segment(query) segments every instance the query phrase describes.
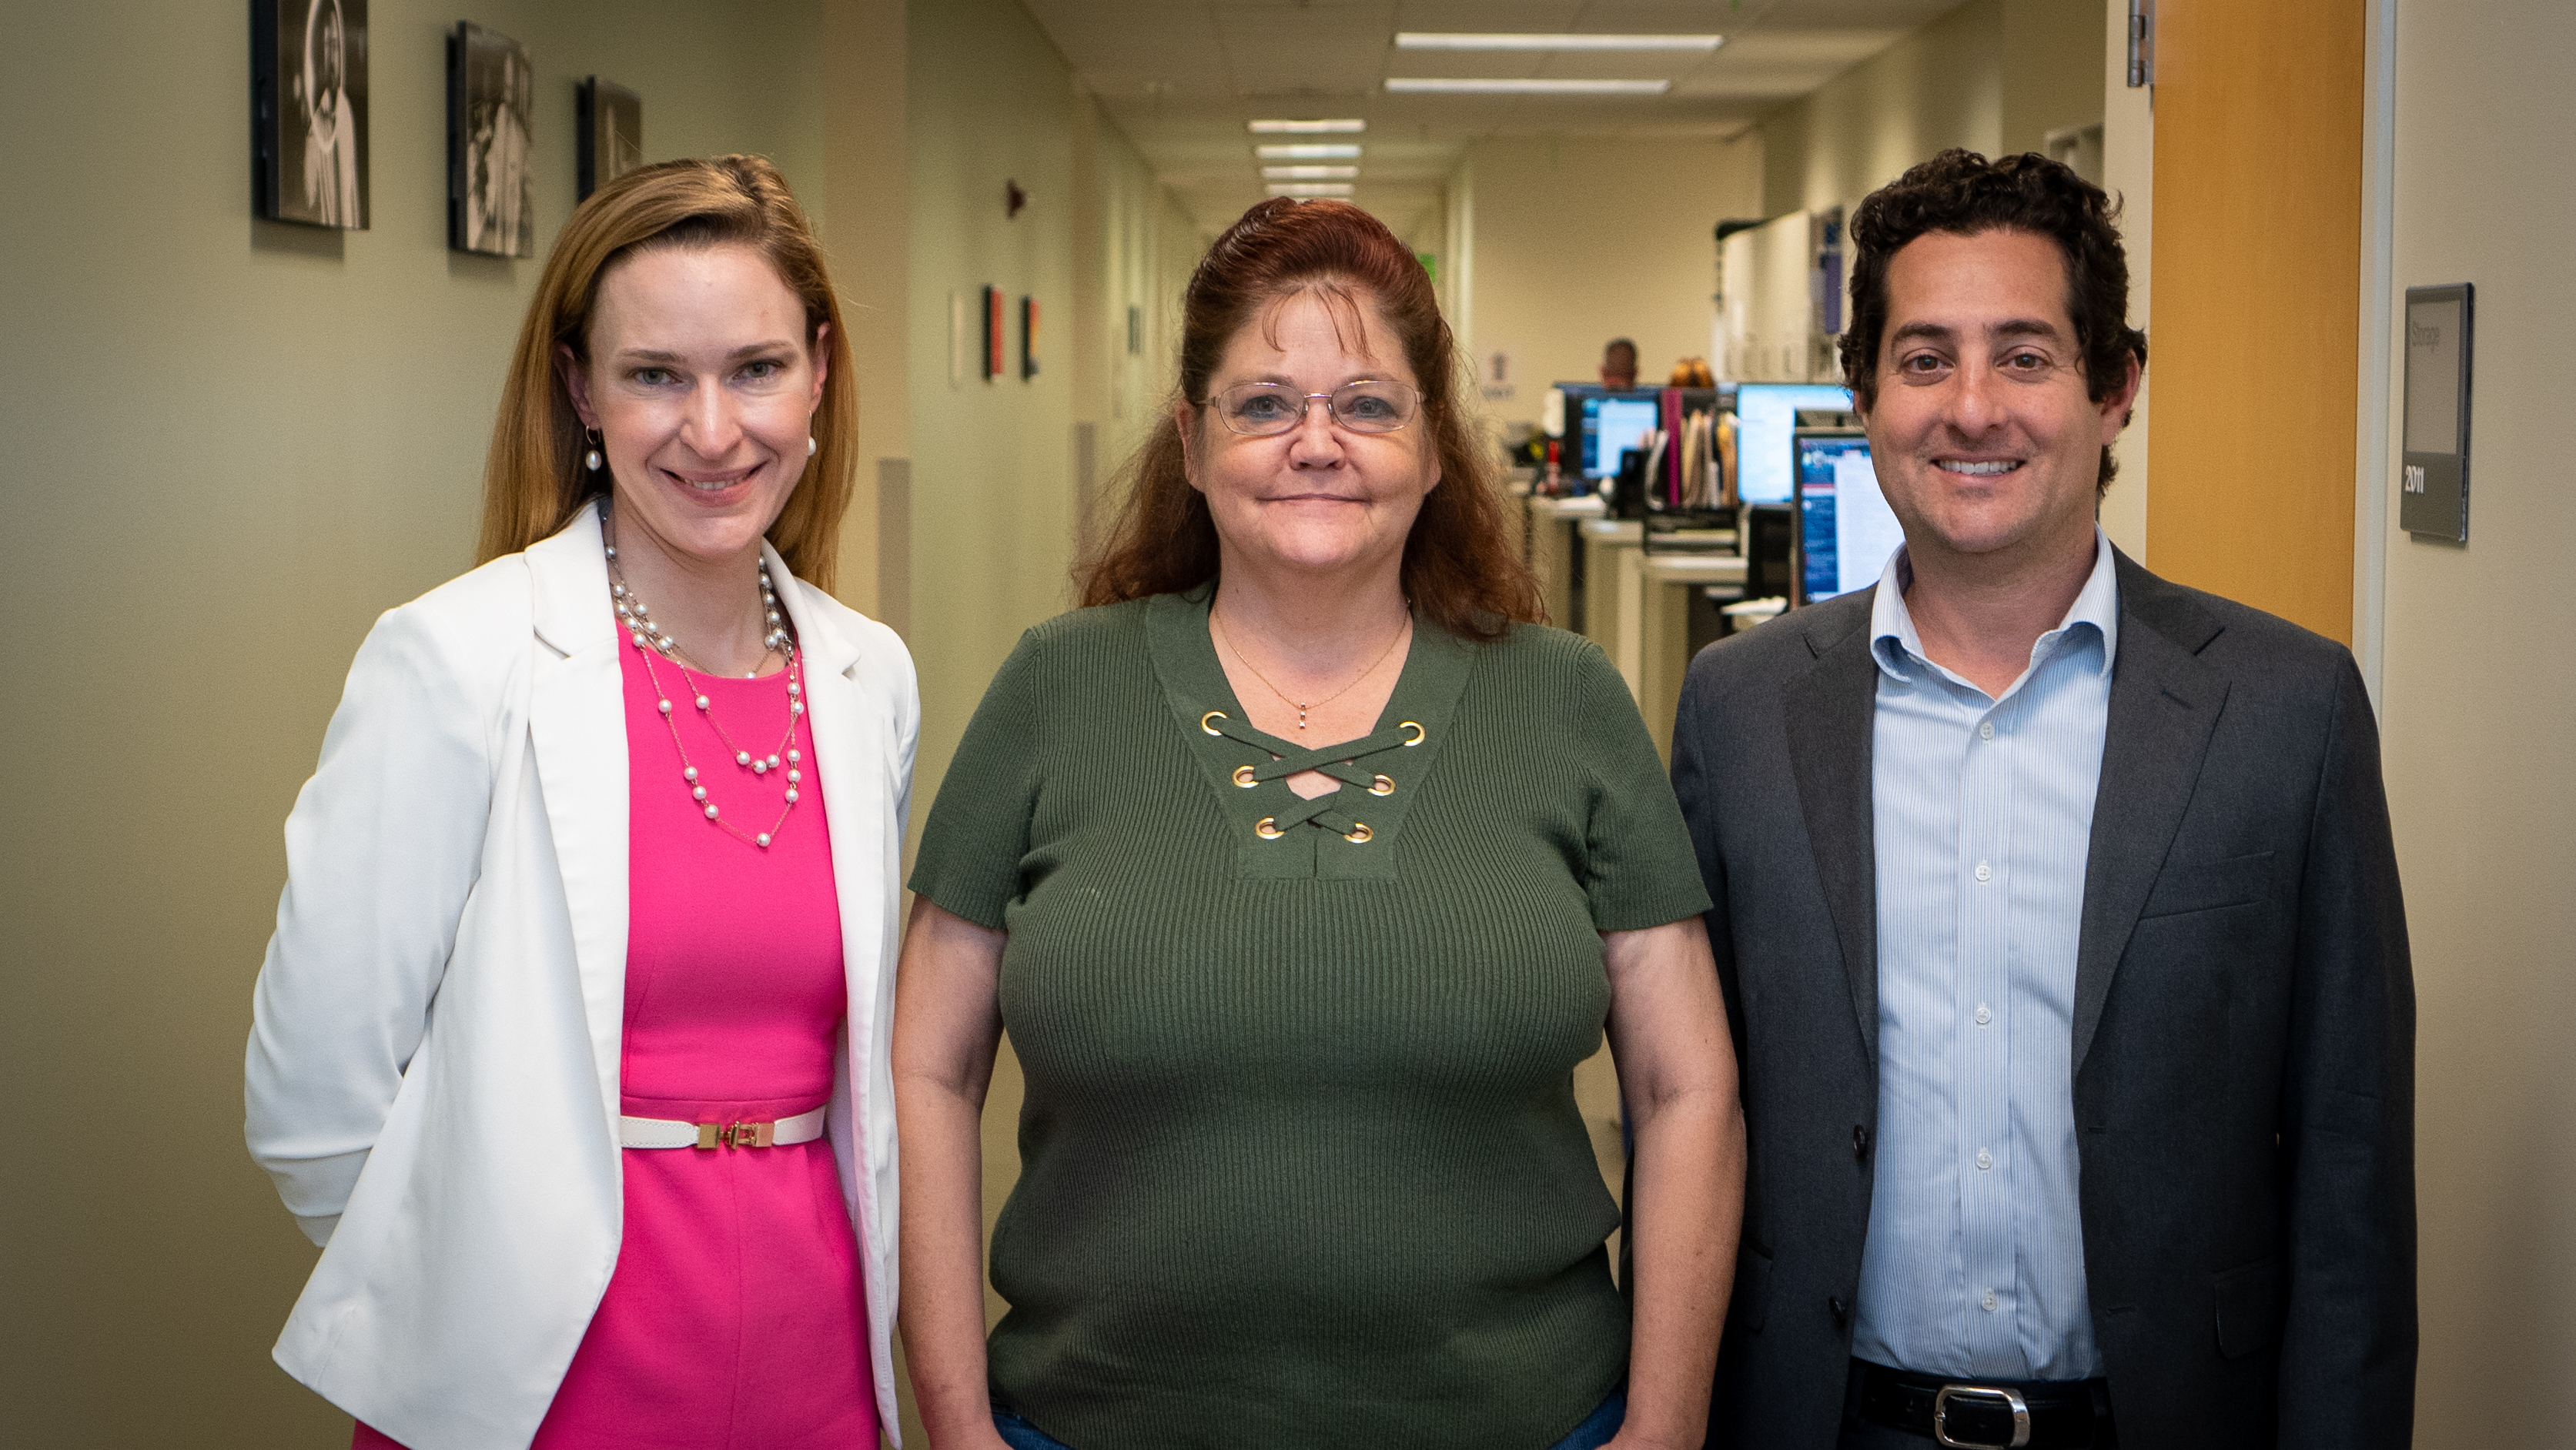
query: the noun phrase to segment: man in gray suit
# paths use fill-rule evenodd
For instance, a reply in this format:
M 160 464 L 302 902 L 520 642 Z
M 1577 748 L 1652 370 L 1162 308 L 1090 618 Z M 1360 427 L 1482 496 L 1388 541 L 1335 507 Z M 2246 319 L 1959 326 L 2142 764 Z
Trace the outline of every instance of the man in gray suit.
M 1691 667 L 1675 732 L 1673 774 L 1715 906 L 1707 918 L 1743 1067 L 1750 1154 L 1745 1226 L 1712 1418 L 1713 1445 L 1813 1450 L 1969 1445 L 2194 1450 L 2408 1445 L 2415 1355 L 2411 974 L 2371 708 L 2348 652 L 2279 618 L 2159 579 L 2110 547 L 2094 517 L 2145 361 L 2145 337 L 2126 325 L 2126 267 L 2105 195 L 2052 161 L 1951 152 L 1915 168 L 1855 211 L 1852 324 L 1841 344 L 1882 489 L 1906 537 L 1875 587 L 1809 606 L 1704 652 Z

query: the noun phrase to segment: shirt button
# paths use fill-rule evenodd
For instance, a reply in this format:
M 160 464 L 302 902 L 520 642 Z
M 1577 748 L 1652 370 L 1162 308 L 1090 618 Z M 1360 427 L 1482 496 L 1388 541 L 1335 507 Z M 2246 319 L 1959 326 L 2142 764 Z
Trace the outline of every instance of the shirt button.
M 1995 732 L 1993 723 L 1989 721 L 1980 724 L 1979 735 L 1982 740 L 1991 741 L 1994 737 Z
M 1975 1160 L 1977 1168 L 1982 1171 L 1991 1170 L 1993 1163 L 1993 1158 L 1990 1150 L 1980 1149 L 1977 1154 Z
M 1974 869 L 1974 877 L 1977 882 L 1984 883 L 1990 881 L 1992 875 L 1992 871 L 1989 863 L 1981 860 Z
M 1991 1009 L 1985 1004 L 1980 1003 L 1974 1011 L 1974 1021 L 1981 1026 L 1989 1024 L 1992 1019 Z
M 1985 1311 L 1991 1313 L 1998 1308 L 1998 1298 L 1994 1291 L 1990 1289 L 1984 1292 L 1980 1301 L 1981 1308 Z

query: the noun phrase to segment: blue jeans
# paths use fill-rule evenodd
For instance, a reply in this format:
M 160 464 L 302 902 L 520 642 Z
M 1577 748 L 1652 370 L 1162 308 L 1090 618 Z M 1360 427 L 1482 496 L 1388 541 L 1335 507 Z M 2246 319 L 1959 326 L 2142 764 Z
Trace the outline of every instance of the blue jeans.
M 1614 1391 L 1581 1425 L 1554 1446 L 1551 1450 L 1597 1450 L 1616 1434 L 1624 1420 L 1624 1391 Z M 994 1413 L 995 1427 L 1011 1450 L 1071 1450 L 1014 1413 L 997 1407 Z

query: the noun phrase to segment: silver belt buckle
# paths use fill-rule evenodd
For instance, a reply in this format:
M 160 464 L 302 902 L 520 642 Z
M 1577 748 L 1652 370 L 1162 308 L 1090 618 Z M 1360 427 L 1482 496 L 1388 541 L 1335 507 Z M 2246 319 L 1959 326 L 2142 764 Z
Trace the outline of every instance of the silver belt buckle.
M 2029 1445 L 2032 1421 L 2027 1403 L 2017 1392 L 2006 1388 L 1955 1384 L 1944 1386 L 1937 1392 L 1933 1420 L 1934 1437 L 1939 1445 L 1957 1450 L 2006 1450 Z M 2011 1439 L 2005 1442 L 1970 1441 L 1954 1438 L 1947 1429 L 1948 1408 L 1954 1399 L 1970 1399 L 2000 1405 L 2011 1413 L 2013 1427 Z

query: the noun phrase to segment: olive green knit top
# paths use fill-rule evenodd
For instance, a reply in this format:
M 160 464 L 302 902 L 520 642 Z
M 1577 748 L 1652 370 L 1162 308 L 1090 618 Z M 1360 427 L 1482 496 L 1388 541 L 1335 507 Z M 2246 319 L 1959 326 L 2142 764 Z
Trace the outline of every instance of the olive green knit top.
M 1250 727 L 1213 651 L 1206 588 L 1062 616 L 1027 633 L 986 693 L 939 791 L 910 885 L 947 910 L 1009 934 L 999 984 L 1002 1017 L 1025 1076 L 1020 1178 L 992 1235 L 992 1280 L 1011 1308 L 989 1340 L 993 1397 L 1075 1450 L 1356 1445 L 1546 1450 L 1617 1388 L 1627 1364 L 1628 1312 L 1610 1277 L 1604 1242 L 1619 1222 L 1572 1095 L 1571 1070 L 1600 1045 L 1609 996 L 1598 932 L 1646 928 L 1702 912 L 1707 902 L 1683 822 L 1631 697 L 1596 645 L 1540 626 L 1479 646 L 1418 620 L 1411 652 L 1376 731 L 1320 752 Z M 1346 783 L 1320 800 L 1299 800 L 1283 778 L 1314 767 Z

